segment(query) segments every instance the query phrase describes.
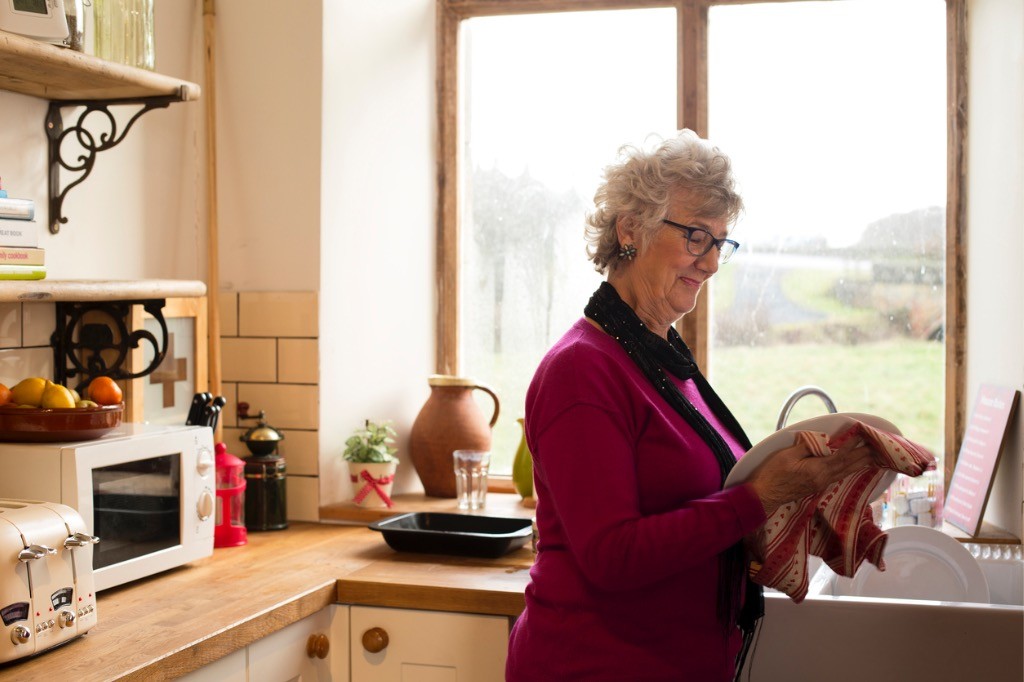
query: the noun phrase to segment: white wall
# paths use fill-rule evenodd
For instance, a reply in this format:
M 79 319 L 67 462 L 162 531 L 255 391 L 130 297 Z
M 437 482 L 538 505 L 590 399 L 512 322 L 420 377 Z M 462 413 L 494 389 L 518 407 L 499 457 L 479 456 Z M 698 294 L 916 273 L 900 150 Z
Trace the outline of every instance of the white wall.
M 324 5 L 323 125 L 320 307 L 320 393 L 321 503 L 339 502 L 349 497 L 349 482 L 339 454 L 345 437 L 366 418 L 392 420 L 401 437 L 396 492 L 422 488 L 405 449 L 410 426 L 429 393 L 427 378 L 434 370 L 436 299 L 434 288 L 435 188 L 434 0 L 325 0 Z
M 1019 0 L 972 0 L 968 6 L 969 39 L 967 227 L 968 231 L 967 370 L 967 407 L 972 410 L 980 383 L 990 383 L 1024 390 L 1024 4 Z M 1000 463 L 985 519 L 1021 537 L 1024 512 L 1022 508 L 1024 473 L 1024 410 L 1018 410 L 1017 422 Z
M 321 110 L 321 0 L 290 0 L 284 12 L 280 0 L 218 0 L 216 7 L 216 79 L 219 261 L 221 289 L 244 291 L 315 291 L 319 287 Z

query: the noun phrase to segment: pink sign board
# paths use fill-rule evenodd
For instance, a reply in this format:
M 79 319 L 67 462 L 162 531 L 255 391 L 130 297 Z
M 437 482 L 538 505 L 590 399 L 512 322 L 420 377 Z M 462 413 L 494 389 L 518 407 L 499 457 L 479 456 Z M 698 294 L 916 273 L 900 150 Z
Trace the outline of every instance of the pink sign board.
M 1019 393 L 1016 389 L 987 385 L 982 385 L 965 433 L 944 506 L 944 520 L 973 536 L 977 536 L 981 525 L 992 482 L 1006 433 L 1019 398 Z

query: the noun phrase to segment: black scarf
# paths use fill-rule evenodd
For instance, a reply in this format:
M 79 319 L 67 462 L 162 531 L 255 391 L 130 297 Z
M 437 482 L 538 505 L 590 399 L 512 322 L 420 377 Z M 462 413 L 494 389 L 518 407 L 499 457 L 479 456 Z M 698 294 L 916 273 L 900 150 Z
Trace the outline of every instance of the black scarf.
M 668 404 L 692 427 L 712 451 L 719 465 L 722 484 L 736 463 L 735 456 L 723 438 L 685 397 L 666 374 L 665 369 L 680 379 L 692 379 L 705 402 L 727 430 L 733 435 L 746 451 L 752 446 L 740 425 L 701 373 L 685 343 L 673 327 L 669 327 L 667 340 L 651 332 L 609 282 L 603 282 L 585 307 L 584 314 L 597 323 L 618 342 Z M 758 620 L 764 615 L 763 588 L 746 578 L 745 550 L 742 542 L 738 542 L 719 556 L 719 572 L 718 617 L 726 632 L 737 624 L 741 629 L 743 644 L 736 662 L 737 677 L 742 669 Z M 745 588 L 745 599 L 740 598 Z

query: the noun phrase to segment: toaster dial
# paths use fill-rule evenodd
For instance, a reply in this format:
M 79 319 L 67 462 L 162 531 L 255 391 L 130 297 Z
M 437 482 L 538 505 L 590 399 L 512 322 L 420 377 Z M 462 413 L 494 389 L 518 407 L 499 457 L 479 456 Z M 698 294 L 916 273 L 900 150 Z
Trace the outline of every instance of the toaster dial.
M 31 639 L 31 633 L 29 629 L 21 625 L 16 625 L 11 631 L 11 640 L 16 645 L 25 644 Z
M 73 625 L 75 621 L 75 614 L 71 611 L 59 611 L 58 621 L 61 628 L 65 628 L 69 627 Z

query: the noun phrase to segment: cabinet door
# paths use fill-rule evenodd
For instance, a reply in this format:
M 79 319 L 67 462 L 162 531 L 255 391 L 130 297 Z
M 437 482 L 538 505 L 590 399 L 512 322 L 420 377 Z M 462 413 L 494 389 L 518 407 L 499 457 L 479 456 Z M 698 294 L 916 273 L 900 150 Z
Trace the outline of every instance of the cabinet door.
M 179 682 L 247 682 L 247 661 L 245 649 L 240 649 L 179 678 Z
M 477 682 L 503 682 L 509 630 L 508 618 L 499 616 L 486 616 L 443 612 L 352 606 L 350 616 L 351 660 L 352 682 L 451 682 L 471 680 Z M 386 634 L 387 646 L 377 653 L 366 650 L 363 643 L 364 632 L 375 629 L 378 642 L 382 633 Z
M 348 682 L 348 607 L 332 605 L 319 612 L 251 644 L 248 648 L 248 682 Z M 325 659 L 307 654 L 307 645 L 311 637 L 326 636 L 328 644 Z

